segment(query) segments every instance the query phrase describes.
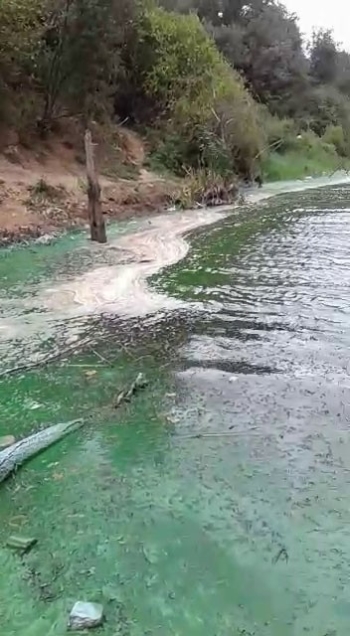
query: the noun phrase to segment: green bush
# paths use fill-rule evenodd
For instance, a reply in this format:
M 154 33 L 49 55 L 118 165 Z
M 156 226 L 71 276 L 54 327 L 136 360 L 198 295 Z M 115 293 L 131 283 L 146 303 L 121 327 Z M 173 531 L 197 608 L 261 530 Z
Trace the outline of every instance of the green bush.
M 166 170 L 180 176 L 186 176 L 189 168 L 196 170 L 210 171 L 225 177 L 234 173 L 233 158 L 228 147 L 223 139 L 218 136 L 215 131 L 203 125 L 199 125 L 195 128 L 182 129 L 180 133 L 174 132 L 167 134 L 163 140 L 158 144 L 156 149 L 152 154 L 152 163 L 153 167 L 159 170 Z
M 163 134 L 158 131 L 156 138 L 152 134 L 152 142 L 153 149 L 150 158 L 150 166 L 155 170 L 161 172 L 170 172 L 182 176 L 185 174 L 185 166 L 191 164 L 191 145 L 185 137 L 171 131 L 167 133 Z
M 337 89 L 331 86 L 321 86 L 311 91 L 304 106 L 305 112 L 303 123 L 306 128 L 310 128 L 319 136 L 324 135 L 328 127 L 333 126 L 341 126 L 343 129 L 345 145 L 347 149 L 350 147 L 350 100 Z
M 264 157 L 263 166 L 263 173 L 266 179 L 270 181 L 297 179 L 309 176 L 315 176 L 324 174 L 328 174 L 339 169 L 348 167 L 346 163 L 341 159 L 337 153 L 334 145 L 317 136 L 311 130 L 298 136 L 296 147 L 290 149 L 284 153 L 271 152 L 269 155 Z
M 266 146 L 268 150 L 274 151 L 282 153 L 295 148 L 299 131 L 296 124 L 292 119 L 286 118 L 280 118 L 277 116 L 272 116 L 265 106 L 261 111 L 261 126 L 263 127 L 266 137 Z
M 333 145 L 337 152 L 341 156 L 347 156 L 347 149 L 346 142 L 343 129 L 341 125 L 336 126 L 334 125 L 328 125 L 322 137 L 323 141 L 327 144 Z
M 153 9 L 147 13 L 147 20 L 144 24 L 147 40 L 153 51 L 152 61 L 145 75 L 145 90 L 160 107 L 159 128 L 163 141 L 155 152 L 155 160 L 178 174 L 183 174 L 188 167 L 209 169 L 221 174 L 236 172 L 245 176 L 253 174 L 263 143 L 263 136 L 260 129 L 257 107 L 238 76 L 225 61 L 197 17 L 169 13 L 161 9 Z
M 18 116 L 28 93 L 31 89 L 33 82 L 33 71 L 35 67 L 40 39 L 42 31 L 43 5 L 43 0 L 0 0 L 0 112 L 1 122 L 8 125 L 17 124 Z M 20 100 L 16 96 L 20 94 Z
M 146 36 L 153 53 L 153 61 L 145 76 L 145 88 L 148 93 L 161 104 L 163 109 L 182 122 L 192 118 L 196 120 L 204 120 L 208 117 L 216 95 L 221 95 L 225 90 L 225 82 L 229 73 L 229 69 L 216 48 L 214 43 L 208 36 L 199 20 L 195 15 L 187 16 L 167 12 L 161 9 L 156 8 L 146 13 Z

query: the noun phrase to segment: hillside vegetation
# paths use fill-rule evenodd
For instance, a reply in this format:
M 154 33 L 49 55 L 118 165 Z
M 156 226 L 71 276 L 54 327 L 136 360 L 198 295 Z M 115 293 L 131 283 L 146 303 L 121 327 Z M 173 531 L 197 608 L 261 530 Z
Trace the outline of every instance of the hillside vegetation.
M 106 127 L 114 123 L 125 123 L 147 139 L 148 161 L 151 167 L 178 175 L 224 183 L 236 177 L 251 180 L 261 175 L 275 179 L 301 176 L 347 167 L 350 156 L 350 55 L 338 48 L 330 31 L 316 32 L 310 44 L 303 42 L 295 16 L 289 14 L 283 5 L 271 0 L 163 0 L 157 4 L 154 0 L 0 0 L 0 141 L 8 130 L 15 131 L 20 144 L 27 145 L 36 137 L 46 138 L 57 130 L 66 117 L 72 118 L 81 129 L 93 120 Z

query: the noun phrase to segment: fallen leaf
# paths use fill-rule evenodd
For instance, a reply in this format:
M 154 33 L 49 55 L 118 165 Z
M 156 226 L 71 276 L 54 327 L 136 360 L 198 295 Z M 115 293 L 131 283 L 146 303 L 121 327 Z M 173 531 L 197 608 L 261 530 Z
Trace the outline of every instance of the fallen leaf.
M 12 435 L 5 435 L 7 436 L 0 437 L 0 450 L 6 449 L 7 448 L 15 443 L 15 437 Z
M 28 522 L 28 520 L 26 516 L 24 515 L 18 515 L 14 517 L 9 521 L 9 525 L 12 527 L 17 527 L 22 525 Z
M 85 376 L 88 378 L 95 376 L 97 373 L 97 371 L 95 370 L 90 370 L 85 372 Z
M 53 473 L 52 477 L 54 481 L 59 481 L 63 479 L 64 478 L 64 474 L 62 473 Z

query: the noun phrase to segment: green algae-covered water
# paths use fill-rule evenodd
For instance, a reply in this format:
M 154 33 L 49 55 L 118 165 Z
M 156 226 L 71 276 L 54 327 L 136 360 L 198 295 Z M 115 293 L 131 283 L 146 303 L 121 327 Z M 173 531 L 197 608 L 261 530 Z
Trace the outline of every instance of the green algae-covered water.
M 184 260 L 151 279 L 152 288 L 179 301 L 178 305 L 140 318 L 113 316 L 111 312 L 67 319 L 46 314 L 37 300 L 39 291 L 89 268 L 93 259 L 105 265 L 109 257 L 86 249 L 84 236 L 64 237 L 53 244 L 3 251 L 0 258 L 0 345 L 2 370 L 35 362 L 64 348 L 65 354 L 40 366 L 0 378 L 1 433 L 21 437 L 50 423 L 86 417 L 86 427 L 36 457 L 0 487 L 0 631 L 7 636 L 60 636 L 66 633 L 67 616 L 76 599 L 103 602 L 106 618 L 101 635 L 257 636 L 348 636 L 350 621 L 350 436 L 349 432 L 350 268 L 350 188 L 341 186 L 274 198 L 252 210 L 241 211 L 197 232 L 191 238 L 192 249 Z M 35 537 L 39 543 L 23 558 L 5 547 L 11 533 Z M 116 409 L 117 396 L 141 371 L 148 377 L 148 387 Z M 127 224 L 115 231 L 128 232 L 134 227 Z

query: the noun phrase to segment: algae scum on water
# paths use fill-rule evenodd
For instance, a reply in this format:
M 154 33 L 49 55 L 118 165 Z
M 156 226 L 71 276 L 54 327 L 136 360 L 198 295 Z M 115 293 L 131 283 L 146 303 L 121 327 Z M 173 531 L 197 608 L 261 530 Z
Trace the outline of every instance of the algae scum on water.
M 0 488 L 0 625 L 5 636 L 60 636 L 66 633 L 69 613 L 78 600 L 104 605 L 105 621 L 97 634 L 139 636 L 146 634 L 200 636 L 257 635 L 262 636 L 347 635 L 350 617 L 349 471 L 350 463 L 348 354 L 350 343 L 349 189 L 340 187 L 277 198 L 254 211 L 238 213 L 214 226 L 196 231 L 188 257 L 152 280 L 153 289 L 181 301 L 179 307 L 141 318 L 124 319 L 103 315 L 45 325 L 45 316 L 38 308 L 37 324 L 32 314 L 21 313 L 22 302 L 68 271 L 70 276 L 91 266 L 88 253 L 80 262 L 82 237 L 65 238 L 53 244 L 4 252 L 0 261 L 2 287 L 1 324 L 23 321 L 22 337 L 4 333 L 0 342 L 3 369 L 42 359 L 47 363 L 0 378 L 1 413 L 0 434 L 21 438 L 49 424 L 84 418 L 87 425 L 29 462 Z M 149 385 L 118 406 L 118 398 L 142 372 Z M 36 542 L 27 552 L 19 553 L 6 545 L 10 536 L 35 538 Z M 48 359 L 64 347 L 64 356 Z

